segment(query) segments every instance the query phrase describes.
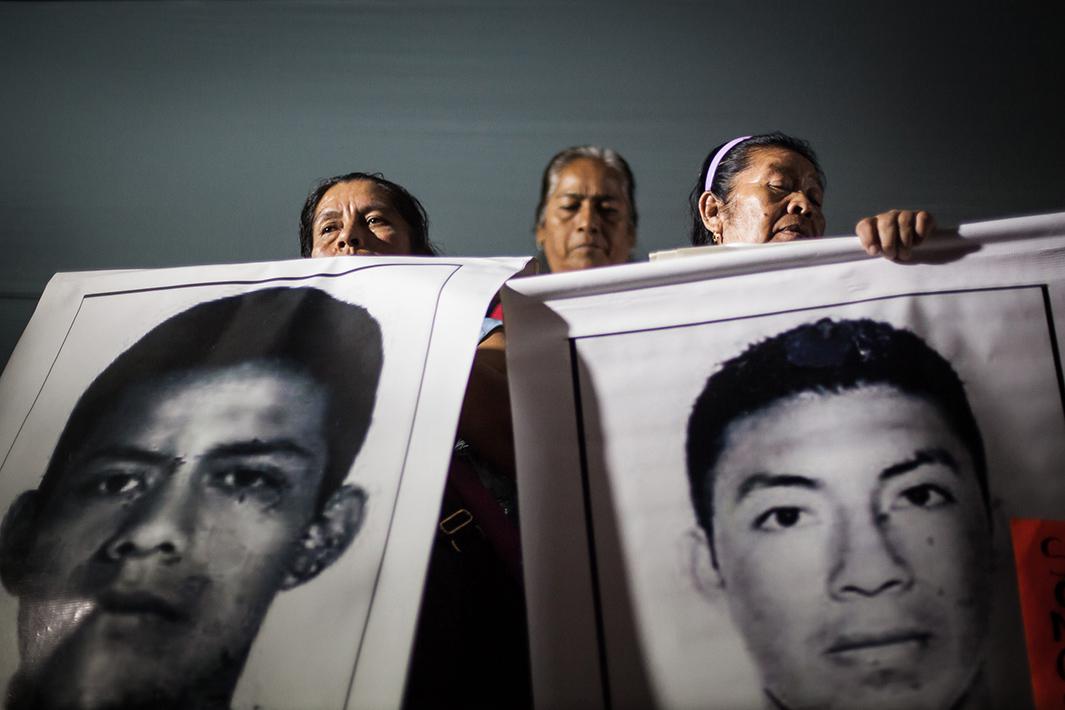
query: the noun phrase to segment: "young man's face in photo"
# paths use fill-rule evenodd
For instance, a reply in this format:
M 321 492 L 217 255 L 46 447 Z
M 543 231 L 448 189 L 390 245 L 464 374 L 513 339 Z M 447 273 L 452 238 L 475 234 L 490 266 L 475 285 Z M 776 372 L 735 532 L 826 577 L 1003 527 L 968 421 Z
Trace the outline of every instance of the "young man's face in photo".
M 75 452 L 45 501 L 35 528 L 20 597 L 20 643 L 24 670 L 43 672 L 59 706 L 97 707 L 134 702 L 143 693 L 176 692 L 229 675 L 223 686 L 239 675 L 247 650 L 292 560 L 305 527 L 314 515 L 326 460 L 324 389 L 303 375 L 262 365 L 248 364 L 158 381 L 126 392 Z
M 971 455 L 934 406 L 887 386 L 872 386 L 831 394 L 804 392 L 731 423 L 715 470 L 713 530 L 717 565 L 733 617 L 761 673 L 764 689 L 786 708 L 949 708 L 966 693 L 979 669 L 988 610 L 990 529 Z

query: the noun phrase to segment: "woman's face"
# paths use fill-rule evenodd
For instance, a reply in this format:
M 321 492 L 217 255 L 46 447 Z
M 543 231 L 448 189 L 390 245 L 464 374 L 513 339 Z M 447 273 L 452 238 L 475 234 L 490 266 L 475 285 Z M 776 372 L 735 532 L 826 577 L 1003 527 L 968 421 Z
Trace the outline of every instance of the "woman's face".
M 391 197 L 386 190 L 370 180 L 355 180 L 336 184 L 324 193 L 315 210 L 312 226 L 312 257 L 348 255 L 409 255 L 412 243 L 409 226 L 393 205 Z
M 769 146 L 752 149 L 748 166 L 736 175 L 727 201 L 723 204 L 711 192 L 704 193 L 699 203 L 704 225 L 716 236 L 717 243 L 753 243 L 780 242 L 821 237 L 825 230 L 825 220 L 822 210 L 823 187 L 813 164 L 798 153 L 779 147 Z
M 542 248 L 552 273 L 625 263 L 636 240 L 631 208 L 621 175 L 601 161 L 593 158 L 579 158 L 566 165 L 561 171 L 553 191 L 545 202 L 543 218 L 536 230 L 537 245 Z

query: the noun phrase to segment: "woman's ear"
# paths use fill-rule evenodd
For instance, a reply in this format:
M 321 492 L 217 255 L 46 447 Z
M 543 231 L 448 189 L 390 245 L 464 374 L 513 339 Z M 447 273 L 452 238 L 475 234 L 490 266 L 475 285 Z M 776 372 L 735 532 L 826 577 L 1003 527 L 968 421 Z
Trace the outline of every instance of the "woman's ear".
M 35 489 L 21 493 L 10 506 L 0 526 L 0 579 L 7 591 L 17 595 L 17 589 L 25 575 L 26 560 L 33 541 L 35 520 L 39 503 L 39 494 Z
M 706 191 L 699 197 L 699 211 L 703 224 L 710 233 L 716 236 L 722 233 L 722 205 L 718 198 L 710 191 Z
M 543 223 L 542 221 L 536 225 L 535 234 L 536 245 L 538 249 L 542 251 L 545 239 L 546 239 L 546 234 Z
M 345 484 L 328 499 L 318 514 L 307 527 L 298 544 L 298 551 L 281 585 L 280 589 L 291 589 L 312 579 L 338 559 L 348 548 L 360 529 L 365 516 L 366 494 L 360 487 Z
M 695 586 L 703 595 L 712 598 L 716 597 L 725 587 L 725 581 L 721 576 L 714 559 L 712 551 L 704 530 L 700 528 L 693 528 L 688 533 L 690 567 Z

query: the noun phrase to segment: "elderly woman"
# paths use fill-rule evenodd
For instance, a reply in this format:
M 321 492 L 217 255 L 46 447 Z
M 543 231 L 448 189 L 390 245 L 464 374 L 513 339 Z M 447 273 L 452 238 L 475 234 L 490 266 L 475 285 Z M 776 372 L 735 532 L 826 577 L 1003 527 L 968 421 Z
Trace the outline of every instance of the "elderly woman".
M 500 322 L 487 317 L 471 370 L 458 424 L 459 443 L 452 460 L 440 515 L 442 522 L 457 513 L 472 514 L 474 525 L 464 526 L 474 532 L 460 539 L 444 534 L 444 524 L 434 540 L 404 701 L 405 707 L 460 706 L 490 707 L 501 701 L 512 707 L 527 707 L 531 697 L 523 595 L 520 582 L 520 555 L 514 509 L 514 463 L 513 438 L 505 364 L 505 338 Z M 436 255 L 436 248 L 429 239 L 427 214 L 419 201 L 404 188 L 376 173 L 354 172 L 320 181 L 308 196 L 301 210 L 299 232 L 302 257 L 358 255 Z
M 535 226 L 536 241 L 551 272 L 571 271 L 623 263 L 628 261 L 636 239 L 637 215 L 634 196 L 635 188 L 632 172 L 624 158 L 614 150 L 592 145 L 584 145 L 563 149 L 551 159 L 543 173 Z
M 822 237 L 825 230 L 825 219 L 822 210 L 825 176 L 810 145 L 806 141 L 778 132 L 737 138 L 715 148 L 705 159 L 697 182 L 690 195 L 692 219 L 691 239 L 692 245 L 779 242 Z M 889 259 L 908 260 L 912 249 L 935 230 L 934 220 L 927 211 L 893 210 L 860 220 L 855 230 L 869 255 L 881 254 Z
M 300 214 L 299 234 L 301 257 L 355 255 L 436 255 L 436 249 L 428 239 L 428 219 L 422 204 L 403 187 L 386 179 L 378 173 L 353 172 L 320 181 L 307 197 Z
M 403 187 L 376 173 L 353 172 L 320 181 L 307 197 L 300 214 L 299 232 L 301 257 L 357 255 L 437 255 L 436 248 L 428 238 L 428 219 L 425 209 L 417 199 Z M 459 436 L 467 442 L 495 469 L 513 476 L 514 468 L 509 399 L 505 374 L 505 336 L 498 323 L 486 322 L 482 340 L 477 351 L 460 419 Z

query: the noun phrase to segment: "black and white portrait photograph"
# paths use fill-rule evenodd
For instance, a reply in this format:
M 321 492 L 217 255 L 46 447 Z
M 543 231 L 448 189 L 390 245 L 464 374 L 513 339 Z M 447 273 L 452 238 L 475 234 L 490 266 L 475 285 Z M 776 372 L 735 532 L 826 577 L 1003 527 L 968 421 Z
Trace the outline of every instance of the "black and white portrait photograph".
M 1065 291 L 1055 257 L 1062 245 L 1059 223 L 1032 218 L 964 226 L 955 238 L 905 267 L 866 259 L 855 244 L 798 243 L 770 249 L 696 251 L 580 284 L 512 281 L 505 292 L 512 361 L 528 367 L 511 377 L 512 405 L 527 412 L 516 437 L 526 521 L 541 532 L 525 553 L 534 675 L 542 694 L 595 707 L 730 708 L 750 709 L 1031 707 L 1031 688 L 1010 535 L 1010 518 L 1060 519 L 1065 508 L 1065 393 L 1060 340 Z
M 114 708 L 346 707 L 360 656 L 377 654 L 365 632 L 373 614 L 391 600 L 375 600 L 393 525 L 409 524 L 398 511 L 408 448 L 419 445 L 416 426 L 423 377 L 433 358 L 451 367 L 446 351 L 432 351 L 430 340 L 464 350 L 463 333 L 478 323 L 459 323 L 456 334 L 434 326 L 445 284 L 460 266 L 388 265 L 312 270 L 299 263 L 296 277 L 277 267 L 272 278 L 247 279 L 248 269 L 212 267 L 225 274 L 201 274 L 192 269 L 166 272 L 167 286 L 135 288 L 144 275 L 94 281 L 78 301 L 58 353 L 41 346 L 33 358 L 53 360 L 29 411 L 2 413 L 22 420 L 0 470 L 0 547 L 2 678 L 9 708 Z M 451 438 L 444 431 L 437 470 L 419 470 L 421 493 L 433 507 L 446 467 Z M 425 564 L 408 555 L 410 587 L 416 605 Z M 430 405 L 456 419 L 462 391 Z M 409 635 L 410 618 L 394 634 Z
M 793 708 L 971 708 L 1029 696 L 1009 553 L 1007 513 L 1065 505 L 1065 485 L 1037 485 L 1065 452 L 1065 420 L 1057 386 L 1059 366 L 1051 349 L 1040 289 L 1011 291 L 926 296 L 656 331 L 577 340 L 582 362 L 592 363 L 597 421 L 586 420 L 590 469 L 602 466 L 616 501 L 622 545 L 641 635 L 664 705 Z M 1024 379 L 996 373 L 996 356 L 1012 342 L 1025 342 Z M 659 361 L 636 385 L 611 368 L 641 356 Z M 1028 313 L 985 340 L 979 322 L 995 313 Z M 1029 438 L 1047 418 L 1057 424 L 1055 437 Z M 1028 439 L 1028 451 L 1017 452 L 1016 441 Z

